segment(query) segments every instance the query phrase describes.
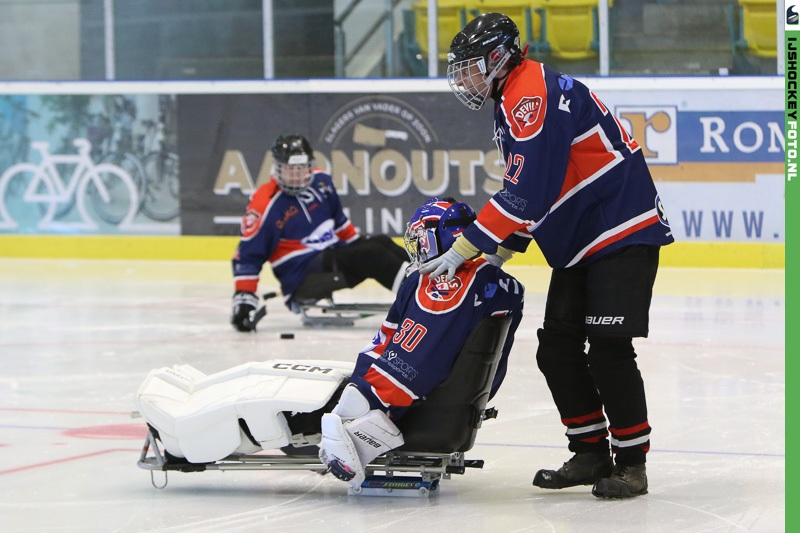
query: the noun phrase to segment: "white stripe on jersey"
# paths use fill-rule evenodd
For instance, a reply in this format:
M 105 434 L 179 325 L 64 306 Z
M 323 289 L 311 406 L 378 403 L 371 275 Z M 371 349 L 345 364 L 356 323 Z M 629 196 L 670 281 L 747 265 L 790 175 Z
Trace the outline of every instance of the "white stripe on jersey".
M 658 215 L 656 209 L 654 208 L 651 210 L 637 216 L 603 233 L 581 250 L 570 262 L 565 268 L 569 268 L 581 260 L 588 251 L 599 243 L 626 230 L 631 227 L 652 217 Z
M 483 233 L 498 244 L 503 241 L 493 233 L 479 222 L 476 220 L 472 223 Z
M 571 189 L 551 207 L 550 212 L 554 211 L 570 198 L 606 173 L 612 168 L 624 160 L 624 156 L 618 151 L 613 148 L 613 145 L 599 124 L 582 135 L 572 140 L 572 146 L 597 133 L 608 152 L 613 155 L 614 159 L 590 176 L 582 180 Z
M 309 248 L 305 248 L 290 253 L 285 255 L 278 260 L 270 263 L 273 268 L 274 268 L 280 265 L 290 259 L 303 255 L 316 252 L 316 250 Z
M 373 364 L 371 368 L 391 382 L 394 386 L 402 391 L 415 401 L 419 397 L 413 392 L 398 381 L 390 374 L 381 368 Z

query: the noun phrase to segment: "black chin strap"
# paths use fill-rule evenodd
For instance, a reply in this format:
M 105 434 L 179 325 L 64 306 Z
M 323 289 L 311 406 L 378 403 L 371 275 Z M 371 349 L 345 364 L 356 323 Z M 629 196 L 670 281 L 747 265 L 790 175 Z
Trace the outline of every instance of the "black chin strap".
M 506 73 L 502 78 L 497 77 L 492 81 L 492 85 L 491 98 L 496 101 L 499 101 L 502 95 L 501 84 L 503 81 L 504 83 L 512 69 L 509 69 Z

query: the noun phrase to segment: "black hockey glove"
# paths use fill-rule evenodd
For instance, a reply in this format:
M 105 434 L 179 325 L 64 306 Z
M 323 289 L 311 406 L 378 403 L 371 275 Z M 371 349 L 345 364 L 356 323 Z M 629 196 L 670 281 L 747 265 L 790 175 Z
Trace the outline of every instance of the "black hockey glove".
M 236 291 L 232 299 L 232 307 L 231 322 L 235 329 L 241 332 L 249 332 L 255 330 L 255 325 L 254 319 L 259 301 L 258 297 L 254 293 L 245 291 Z

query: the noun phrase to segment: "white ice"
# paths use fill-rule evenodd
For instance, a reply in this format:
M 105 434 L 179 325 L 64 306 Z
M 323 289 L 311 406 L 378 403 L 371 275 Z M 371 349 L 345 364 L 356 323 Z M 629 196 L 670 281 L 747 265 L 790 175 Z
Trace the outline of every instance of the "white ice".
M 365 318 L 349 329 L 309 330 L 275 299 L 257 334 L 239 334 L 227 323 L 232 285 L 227 262 L 178 262 L 0 259 L 0 529 L 4 532 L 281 531 L 471 531 L 771 532 L 784 531 L 784 391 L 784 271 L 776 270 L 661 269 L 651 311 L 651 336 L 635 343 L 647 391 L 653 444 L 648 459 L 649 494 L 625 502 L 594 499 L 588 486 L 548 492 L 530 485 L 536 469 L 557 467 L 570 456 L 559 418 L 535 361 L 536 331 L 541 323 L 549 270 L 537 267 L 508 267 L 527 287 L 526 314 L 517 337 L 506 382 L 493 403 L 500 416 L 485 423 L 466 458 L 485 460 L 485 467 L 442 482 L 439 492 L 427 499 L 347 497 L 346 483 L 311 472 L 237 472 L 169 473 L 169 485 L 160 491 L 151 485 L 149 472 L 136 467 L 145 431 L 142 419 L 131 419 L 135 391 L 150 369 L 186 362 L 209 374 L 244 362 L 280 358 L 352 360 L 375 332 L 382 317 Z M 367 283 L 339 295 L 340 301 L 389 301 L 390 295 L 378 286 Z M 282 332 L 294 332 L 295 340 L 280 340 Z M 277 288 L 269 276 L 261 288 Z

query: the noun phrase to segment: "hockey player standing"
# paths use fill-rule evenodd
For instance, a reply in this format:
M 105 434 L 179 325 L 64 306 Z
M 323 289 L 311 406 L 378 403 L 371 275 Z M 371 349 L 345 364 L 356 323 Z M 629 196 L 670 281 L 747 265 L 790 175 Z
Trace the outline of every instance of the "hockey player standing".
M 252 317 L 259 303 L 256 293 L 261 270 L 265 262 L 269 262 L 275 276 L 280 283 L 285 304 L 294 312 L 300 313 L 300 302 L 318 300 L 333 290 L 354 287 L 368 278 L 376 279 L 383 287 L 395 292 L 404 278 L 407 264 L 405 250 L 385 235 L 359 236 L 352 222 L 346 217 L 330 176 L 314 166 L 313 149 L 303 136 L 291 134 L 278 137 L 271 149 L 274 162 L 272 179 L 257 190 L 251 198 L 241 224 L 241 238 L 232 261 L 235 290 L 232 301 L 231 323 L 237 331 L 247 332 L 255 329 Z M 326 284 L 309 278 L 310 273 L 339 273 Z
M 579 81 L 524 57 L 515 23 L 500 13 L 485 13 L 472 20 L 454 37 L 448 55 L 448 81 L 457 98 L 472 110 L 480 109 L 489 96 L 494 100 L 494 136 L 506 162 L 504 188 L 494 195 L 448 252 L 428 263 L 422 271 L 451 276 L 461 263 L 484 252 L 499 264 L 535 239 L 552 270 L 543 326 L 538 332 L 537 363 L 547 382 L 564 425 L 573 457 L 557 470 L 539 470 L 532 481 L 535 486 L 551 489 L 593 484 L 592 492 L 596 497 L 625 498 L 647 493 L 646 462 L 650 433 L 644 388 L 631 338 L 648 336 L 648 315 L 661 246 L 674 242 L 671 231 L 640 147 L 598 97 Z
M 455 359 L 473 330 L 484 317 L 511 315 L 512 319 L 490 393 L 493 397 L 506 374 L 508 356 L 522 315 L 524 288 L 517 280 L 482 257 L 473 261 L 463 261 L 450 279 L 425 275 L 414 270 L 403 284 L 378 333 L 359 355 L 350 381 L 332 412 L 323 416 L 320 458 L 335 476 L 357 487 L 364 481 L 364 466 L 378 456 L 403 444 L 402 434 L 394 424 L 416 400 L 423 398 L 447 377 Z M 433 198 L 417 209 L 407 227 L 405 238 L 406 248 L 414 266 L 418 267 L 444 253 L 468 224 L 475 220 L 475 213 L 468 205 L 449 198 Z

